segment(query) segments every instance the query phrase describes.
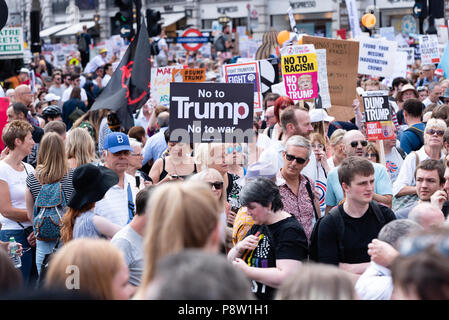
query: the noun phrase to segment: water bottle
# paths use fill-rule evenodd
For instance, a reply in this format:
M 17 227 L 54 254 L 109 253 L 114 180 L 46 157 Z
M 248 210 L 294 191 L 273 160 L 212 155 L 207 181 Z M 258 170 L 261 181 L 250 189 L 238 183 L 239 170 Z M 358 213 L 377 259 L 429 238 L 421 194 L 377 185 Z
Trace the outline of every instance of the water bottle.
M 16 253 L 19 247 L 14 237 L 10 237 L 8 248 L 9 248 L 9 253 L 10 255 L 15 268 L 20 268 L 22 265 L 20 255 Z

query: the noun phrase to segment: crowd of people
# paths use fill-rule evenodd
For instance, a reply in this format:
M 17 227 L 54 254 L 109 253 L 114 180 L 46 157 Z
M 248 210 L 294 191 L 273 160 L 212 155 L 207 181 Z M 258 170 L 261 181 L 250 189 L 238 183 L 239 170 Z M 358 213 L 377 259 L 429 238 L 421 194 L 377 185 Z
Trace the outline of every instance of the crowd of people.
M 109 110 L 91 110 L 91 106 L 112 76 L 111 61 L 106 61 L 107 51 L 102 50 L 93 60 L 80 66 L 69 65 L 61 69 L 48 67 L 45 62 L 34 65 L 37 82 L 33 92 L 25 68 L 5 92 L 10 104 L 7 110 L 7 123 L 2 132 L 3 148 L 0 160 L 0 298 L 39 297 L 54 294 L 94 299 L 360 299 L 380 300 L 401 299 L 449 299 L 449 224 L 447 220 L 449 209 L 449 80 L 437 72 L 434 65 L 412 65 L 407 78 L 396 78 L 389 88 L 378 78 L 361 75 L 357 78 L 357 99 L 353 101 L 354 118 L 348 121 L 338 121 L 324 109 L 315 109 L 312 101 L 295 102 L 288 97 L 273 93 L 265 94 L 263 112 L 254 116 L 254 141 L 246 143 L 184 143 L 170 141 L 170 110 L 151 98 L 134 114 L 135 126 L 124 131 L 116 112 Z M 369 141 L 360 97 L 363 91 L 389 90 L 389 104 L 395 131 L 393 138 L 383 141 Z M 219 68 L 230 60 L 218 55 L 216 60 L 207 60 L 193 54 L 185 62 L 190 68 L 207 67 L 207 81 L 220 81 Z M 8 242 L 12 236 L 19 245 L 21 268 L 15 268 L 8 253 Z M 154 58 L 160 65 L 165 63 L 163 57 Z M 229 40 L 223 40 L 223 47 L 230 48 Z M 265 50 L 266 58 L 276 54 Z

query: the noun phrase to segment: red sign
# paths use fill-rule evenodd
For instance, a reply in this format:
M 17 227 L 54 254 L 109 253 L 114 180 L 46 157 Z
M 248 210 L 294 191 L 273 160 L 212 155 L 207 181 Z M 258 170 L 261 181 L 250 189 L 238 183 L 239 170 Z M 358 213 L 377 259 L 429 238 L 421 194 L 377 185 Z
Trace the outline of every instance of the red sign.
M 198 37 L 202 37 L 203 35 L 200 30 L 193 28 L 189 28 L 191 29 L 187 29 L 182 35 L 182 37 L 188 37 L 193 36 Z M 185 49 L 189 51 L 197 51 L 202 45 L 202 43 L 184 43 L 182 44 Z

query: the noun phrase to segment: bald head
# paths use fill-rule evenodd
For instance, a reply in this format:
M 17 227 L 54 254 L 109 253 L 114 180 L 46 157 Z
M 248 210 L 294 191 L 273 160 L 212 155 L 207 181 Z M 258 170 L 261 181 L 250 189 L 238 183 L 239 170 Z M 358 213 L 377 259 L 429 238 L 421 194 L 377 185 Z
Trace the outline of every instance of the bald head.
M 32 93 L 30 87 L 27 85 L 20 85 L 16 87 L 14 93 L 15 100 L 16 102 L 20 102 L 26 105 L 27 107 L 32 101 Z
M 428 228 L 439 226 L 443 224 L 445 220 L 444 216 L 441 210 L 437 207 L 429 203 L 420 203 L 411 210 L 409 214 L 408 218 L 416 222 L 421 225 L 425 229 L 430 229 Z
M 169 112 L 165 111 L 163 111 L 158 115 L 157 120 L 158 123 L 161 128 L 166 127 L 168 127 L 169 123 Z
M 365 150 L 367 143 L 365 136 L 360 131 L 356 130 L 351 130 L 347 132 L 346 132 L 342 139 L 342 141 L 345 147 L 346 154 L 348 157 L 351 156 L 358 156 L 363 157 L 365 152 Z M 355 146 L 354 148 L 352 145 L 353 143 Z M 364 144 L 365 146 L 362 145 Z

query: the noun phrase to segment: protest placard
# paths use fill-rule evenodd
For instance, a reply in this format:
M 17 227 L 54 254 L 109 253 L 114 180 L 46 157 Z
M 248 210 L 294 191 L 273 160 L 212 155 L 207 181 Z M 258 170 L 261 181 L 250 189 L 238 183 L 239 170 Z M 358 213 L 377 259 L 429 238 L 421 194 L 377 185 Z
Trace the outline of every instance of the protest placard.
M 438 64 L 438 68 L 440 68 L 443 70 L 445 79 L 446 78 L 449 78 L 449 43 L 448 43 L 445 48 L 440 63 Z
M 392 122 L 388 98 L 388 92 L 384 91 L 367 91 L 362 96 L 363 104 L 365 112 L 366 127 L 368 140 L 373 141 L 391 139 L 394 135 L 394 127 Z
M 332 105 L 331 109 L 328 110 L 330 115 L 334 116 L 339 121 L 346 121 L 354 117 L 354 112 L 351 106 L 356 95 L 359 45 L 357 41 L 331 39 L 320 37 L 303 36 L 301 41 L 305 44 L 309 43 L 314 45 L 315 49 L 326 49 L 326 60 L 329 89 Z
M 393 72 L 391 76 L 385 79 L 385 84 L 390 87 L 392 86 L 392 82 L 395 78 L 399 77 L 406 78 L 407 72 L 407 52 L 403 51 L 401 51 L 398 49 L 396 53 L 396 63 L 395 63 Z
M 395 55 L 397 48 L 397 43 L 393 41 L 382 40 L 370 38 L 360 38 L 358 73 L 374 76 L 387 77 L 391 77 L 394 71 Z
M 228 64 L 223 66 L 223 78 L 224 82 L 229 83 L 252 83 L 254 88 L 254 111 L 257 112 L 263 111 L 263 99 L 261 89 L 260 76 L 259 65 L 257 61 L 250 62 L 237 64 Z
M 413 47 L 409 47 L 411 48 L 398 48 L 397 51 L 401 51 L 406 52 L 407 56 L 407 65 L 413 65 L 415 60 L 414 54 L 414 50 L 415 51 Z
M 170 83 L 172 80 L 172 74 L 174 69 L 179 67 L 172 66 L 168 67 L 152 68 L 151 71 L 151 89 L 150 91 L 151 97 L 157 104 L 161 104 L 168 107 L 170 103 L 169 96 L 170 98 Z
M 6 27 L 0 30 L 0 55 L 23 55 L 24 51 L 24 45 L 23 32 L 22 27 Z
M 283 78 L 287 94 L 292 100 L 304 100 L 318 97 L 317 75 L 318 67 L 317 58 L 314 46 L 312 45 L 297 45 L 293 46 L 287 46 L 281 50 L 281 59 Z
M 206 69 L 204 68 L 187 68 L 183 69 L 174 69 L 172 73 L 172 82 L 204 82 L 206 79 Z
M 439 63 L 440 61 L 440 56 L 438 46 L 438 39 L 437 35 L 431 34 L 433 35 L 420 35 L 419 38 L 419 44 L 420 48 L 421 60 L 422 64 L 432 64 Z
M 329 92 L 328 77 L 327 73 L 326 58 L 326 51 L 327 50 L 323 49 L 316 50 L 318 66 L 318 97 L 315 101 L 315 108 L 331 108 L 331 100 Z
M 254 97 L 253 88 L 253 84 L 241 83 L 170 83 L 170 116 L 169 125 L 171 132 L 170 141 L 175 141 L 189 143 L 212 142 L 248 142 L 252 141 L 253 135 L 253 117 L 254 113 L 253 106 Z

